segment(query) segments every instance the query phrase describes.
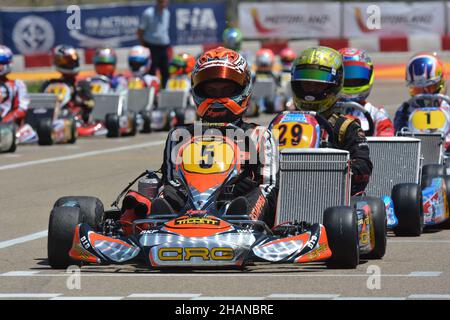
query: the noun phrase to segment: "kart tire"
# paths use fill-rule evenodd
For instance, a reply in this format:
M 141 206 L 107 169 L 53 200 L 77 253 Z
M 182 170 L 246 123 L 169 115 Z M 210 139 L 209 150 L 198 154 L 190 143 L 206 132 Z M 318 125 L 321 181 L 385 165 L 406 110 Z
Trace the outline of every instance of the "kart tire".
M 381 259 L 385 255 L 387 243 L 387 218 L 386 214 L 385 205 L 381 199 L 374 197 L 362 196 L 364 197 L 353 197 L 351 202 L 356 201 L 354 200 L 367 202 L 370 207 L 372 215 L 372 219 L 374 235 L 375 245 L 373 250 L 369 253 L 362 256 L 365 259 Z
M 137 115 L 136 113 L 131 111 L 129 114 L 128 118 L 131 123 L 131 127 L 130 132 L 125 135 L 127 136 L 134 136 L 137 134 L 138 128 L 137 119 Z
M 120 136 L 120 129 L 119 116 L 116 114 L 111 113 L 106 115 L 105 121 L 105 125 L 107 130 L 107 137 L 110 138 L 116 138 Z
M 14 153 L 16 151 L 17 147 L 16 129 L 16 127 L 13 123 L 11 126 L 12 136 L 12 143 L 10 147 L 6 152 L 10 153 Z
M 398 225 L 393 229 L 395 236 L 419 236 L 423 233 L 424 221 L 422 199 L 422 191 L 418 184 L 412 183 L 401 183 L 403 184 L 398 184 L 393 187 L 391 195 L 394 205 L 394 211 L 398 221 Z
M 422 168 L 422 174 L 421 172 L 422 179 L 422 181 L 425 176 L 438 176 L 445 175 L 446 173 L 446 169 L 444 165 L 438 164 L 427 164 L 429 165 L 424 165 Z
M 342 206 L 328 208 L 324 211 L 323 224 L 326 230 L 329 245 L 332 252 L 332 256 L 326 263 L 328 268 L 341 269 L 353 269 L 357 267 L 359 263 L 359 250 L 358 229 L 356 212 L 350 207 Z
M 50 216 L 48 230 L 48 240 L 47 244 L 48 264 L 54 269 L 64 269 L 71 265 L 79 265 L 79 263 L 70 258 L 69 254 L 72 244 L 76 226 L 81 222 L 80 220 L 81 215 L 80 208 L 74 207 L 56 207 L 51 211 Z
M 275 113 L 274 102 L 267 98 L 265 100 L 265 107 L 266 105 L 265 113 L 268 114 L 273 114 Z
M 72 117 L 68 119 L 71 123 L 70 126 L 70 130 L 71 138 L 66 142 L 70 144 L 75 144 L 77 139 L 78 134 L 77 132 L 77 128 L 75 119 Z
M 141 132 L 142 133 L 149 133 L 152 131 L 151 126 L 151 112 L 149 111 L 142 111 L 141 114 L 143 121 L 143 126 Z
M 71 202 L 76 202 L 80 210 L 80 221 L 86 223 L 95 231 L 99 231 L 103 220 L 104 208 L 103 204 L 100 199 L 95 197 L 85 196 L 66 196 L 58 199 L 54 204 L 54 208 L 61 207 L 66 203 Z
M 38 137 L 38 144 L 42 146 L 46 146 L 53 145 L 54 141 L 52 136 L 53 134 L 53 126 L 52 124 L 53 122 L 51 118 L 43 118 L 45 119 L 40 119 L 38 123 L 37 124 L 36 130 Z
M 446 190 L 445 193 L 446 193 L 447 207 L 450 212 L 450 176 L 445 175 L 443 176 Z M 449 218 L 440 224 L 439 226 L 444 229 L 450 229 L 450 216 Z

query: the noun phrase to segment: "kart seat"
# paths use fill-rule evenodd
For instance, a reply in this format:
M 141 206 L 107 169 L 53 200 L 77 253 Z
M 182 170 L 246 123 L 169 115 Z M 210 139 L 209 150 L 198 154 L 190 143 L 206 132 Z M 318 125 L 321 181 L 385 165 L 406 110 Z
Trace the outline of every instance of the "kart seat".
M 245 197 L 241 196 L 232 200 L 225 213 L 225 215 L 247 215 L 248 213 L 249 204 L 247 199 Z
M 152 201 L 152 203 L 150 213 L 150 215 L 162 215 L 175 214 L 175 211 L 166 199 L 161 198 L 157 198 Z

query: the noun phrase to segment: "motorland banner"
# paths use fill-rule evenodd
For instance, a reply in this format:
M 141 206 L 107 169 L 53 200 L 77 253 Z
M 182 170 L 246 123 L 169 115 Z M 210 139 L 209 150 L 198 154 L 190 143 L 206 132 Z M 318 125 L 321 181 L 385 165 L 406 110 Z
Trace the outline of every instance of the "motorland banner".
M 355 37 L 378 36 L 405 36 L 413 34 L 444 34 L 446 25 L 445 20 L 445 2 L 440 1 L 424 2 L 421 2 L 345 2 L 343 5 L 343 36 L 348 38 Z
M 292 2 L 248 3 L 239 3 L 238 11 L 239 13 L 239 25 L 245 38 L 251 39 L 270 38 L 284 39 L 301 38 L 332 38 L 340 36 L 341 19 L 339 2 L 298 3 Z
M 132 46 L 138 44 L 136 32 L 142 14 L 150 5 L 134 4 L 113 4 L 109 5 L 93 5 L 61 7 L 25 8 L 0 8 L 0 38 L 1 42 L 11 48 L 14 53 L 29 54 L 48 51 L 58 44 L 65 44 L 80 48 L 94 48 L 102 46 L 110 46 L 115 48 Z M 173 45 L 190 45 L 221 42 L 222 33 L 226 26 L 226 6 L 224 1 L 216 3 L 178 4 L 171 4 L 169 8 L 171 16 L 170 23 L 170 37 Z

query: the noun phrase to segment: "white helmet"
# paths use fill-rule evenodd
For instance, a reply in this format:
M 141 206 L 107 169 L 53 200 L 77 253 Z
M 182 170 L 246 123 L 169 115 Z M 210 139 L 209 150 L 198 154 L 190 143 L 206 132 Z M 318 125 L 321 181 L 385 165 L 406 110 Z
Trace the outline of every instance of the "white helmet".
M 149 49 L 145 47 L 137 45 L 131 48 L 128 58 L 128 63 L 133 75 L 138 76 L 142 76 L 146 74 L 150 69 L 152 62 L 151 53 Z
M 13 55 L 10 49 L 4 45 L 0 45 L 0 76 L 3 76 L 11 72 L 11 67 Z

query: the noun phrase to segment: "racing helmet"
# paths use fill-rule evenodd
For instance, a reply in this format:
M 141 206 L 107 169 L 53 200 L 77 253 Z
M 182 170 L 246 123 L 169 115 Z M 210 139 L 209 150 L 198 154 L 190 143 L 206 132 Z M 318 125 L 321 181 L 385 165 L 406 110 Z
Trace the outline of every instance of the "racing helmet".
M 151 53 L 149 49 L 142 46 L 138 45 L 132 47 L 129 53 L 128 58 L 128 65 L 134 76 L 142 76 L 149 72 L 152 62 Z
M 433 94 L 445 92 L 445 75 L 444 64 L 439 58 L 436 53 L 420 53 L 413 56 L 408 63 L 406 69 L 406 81 L 411 96 L 423 93 L 428 93 Z
M 290 70 L 292 66 L 293 61 L 295 60 L 296 56 L 295 52 L 290 48 L 289 47 L 285 47 L 280 53 L 280 59 L 282 66 L 283 70 Z
M 78 53 L 74 47 L 67 45 L 59 45 L 54 48 L 53 54 L 54 64 L 57 70 L 64 75 L 75 75 L 79 73 L 80 69 L 80 65 Z
M 191 73 L 195 65 L 195 59 L 192 55 L 185 53 L 180 53 L 182 54 L 178 54 L 173 57 L 170 63 L 169 69 L 169 73 L 172 75 L 186 75 Z
M 342 56 L 339 52 L 331 48 L 320 46 L 308 48 L 300 53 L 294 62 L 291 72 L 291 86 L 294 97 L 294 103 L 298 109 L 306 111 L 315 111 L 321 113 L 327 113 L 333 106 L 338 99 L 343 86 L 344 78 L 344 70 Z
M 12 63 L 13 55 L 11 51 L 7 46 L 1 45 L 0 46 L 0 76 L 4 76 L 11 72 L 11 67 Z
M 256 53 L 256 58 L 255 63 L 257 71 L 271 71 L 274 63 L 275 57 L 273 51 L 270 49 L 259 49 Z
M 193 98 L 197 109 L 197 113 L 200 118 L 207 122 L 219 123 L 232 123 L 241 119 L 248 106 L 252 90 L 251 73 L 246 60 L 238 52 L 222 47 L 218 47 L 204 53 L 197 61 L 191 76 Z
M 229 28 L 225 29 L 222 36 L 223 42 L 224 47 L 236 51 L 240 51 L 243 38 L 243 36 L 240 30 L 241 29 L 229 27 L 231 28 Z
M 101 75 L 110 76 L 114 75 L 117 58 L 115 51 L 111 48 L 98 48 L 94 54 L 93 61 L 96 73 Z
M 341 94 L 341 98 L 346 101 L 353 101 L 358 102 L 366 100 L 370 93 L 373 85 L 374 77 L 374 71 L 373 64 L 371 59 L 364 50 L 352 48 L 343 48 L 338 51 L 342 54 L 344 66 L 344 86 Z

